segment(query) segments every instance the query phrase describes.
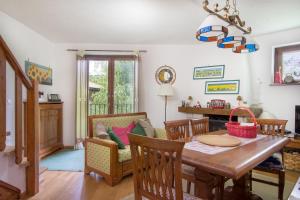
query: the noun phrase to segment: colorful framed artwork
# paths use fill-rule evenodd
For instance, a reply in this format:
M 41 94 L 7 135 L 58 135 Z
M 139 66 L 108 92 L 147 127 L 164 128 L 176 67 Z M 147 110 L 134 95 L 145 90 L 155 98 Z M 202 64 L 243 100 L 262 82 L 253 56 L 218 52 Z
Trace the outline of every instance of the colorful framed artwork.
M 202 79 L 213 79 L 224 78 L 225 65 L 217 65 L 213 66 L 208 66 L 198 67 L 194 67 L 193 79 L 195 80 Z
M 224 81 L 206 81 L 205 86 L 205 94 L 239 94 L 240 84 L 240 80 L 226 80 Z
M 273 47 L 273 64 L 272 69 L 273 73 L 272 75 L 273 83 L 276 84 L 300 84 L 300 43 L 293 43 L 295 44 L 290 44 Z
M 25 61 L 25 71 L 27 76 L 32 80 L 38 80 L 39 83 L 45 85 L 52 85 L 52 69 L 48 67 L 43 66 L 38 64 L 27 61 Z

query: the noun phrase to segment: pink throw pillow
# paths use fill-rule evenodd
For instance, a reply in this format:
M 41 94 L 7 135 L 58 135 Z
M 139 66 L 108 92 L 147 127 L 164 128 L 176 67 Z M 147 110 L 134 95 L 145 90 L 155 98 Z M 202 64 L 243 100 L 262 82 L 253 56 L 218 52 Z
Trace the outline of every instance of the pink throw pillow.
M 132 132 L 131 131 L 135 128 L 135 125 L 133 121 L 131 124 L 130 124 L 126 127 L 112 127 L 113 132 L 117 135 L 124 144 L 125 145 L 129 145 L 129 143 L 128 134 Z

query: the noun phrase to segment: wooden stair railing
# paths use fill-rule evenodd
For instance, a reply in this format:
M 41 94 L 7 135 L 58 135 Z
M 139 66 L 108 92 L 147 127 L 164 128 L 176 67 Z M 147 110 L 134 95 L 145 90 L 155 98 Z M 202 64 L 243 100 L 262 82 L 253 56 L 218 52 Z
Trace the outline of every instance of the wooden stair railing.
M 26 167 L 26 193 L 30 196 L 36 194 L 39 189 L 39 153 L 38 155 L 39 147 L 39 120 L 38 97 L 38 81 L 30 81 L 23 71 L 13 54 L 3 39 L 0 34 L 0 151 L 4 151 L 6 147 L 6 97 L 6 63 L 7 61 L 15 73 L 15 145 L 15 160 L 16 164 L 22 164 L 24 160 L 28 160 Z M 25 86 L 27 94 L 27 115 L 23 117 L 23 86 Z M 26 155 L 26 158 L 23 156 Z

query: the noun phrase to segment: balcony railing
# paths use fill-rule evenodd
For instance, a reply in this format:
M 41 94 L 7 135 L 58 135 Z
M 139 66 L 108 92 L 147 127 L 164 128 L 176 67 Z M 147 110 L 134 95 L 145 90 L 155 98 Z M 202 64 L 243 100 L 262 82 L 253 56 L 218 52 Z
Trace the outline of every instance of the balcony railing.
M 94 104 L 90 103 L 89 106 L 89 115 L 97 115 L 108 114 L 108 104 Z M 129 113 L 134 112 L 134 105 L 132 104 L 115 104 L 114 107 L 114 114 Z

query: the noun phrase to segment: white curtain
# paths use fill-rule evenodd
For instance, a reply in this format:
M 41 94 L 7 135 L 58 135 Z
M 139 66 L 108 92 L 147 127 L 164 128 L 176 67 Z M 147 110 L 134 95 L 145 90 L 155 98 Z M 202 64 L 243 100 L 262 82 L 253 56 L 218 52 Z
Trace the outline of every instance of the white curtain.
M 82 142 L 87 136 L 87 125 L 88 109 L 87 103 L 88 87 L 88 72 L 87 61 L 84 56 L 78 54 L 77 59 L 77 72 L 76 87 L 77 85 L 76 94 L 76 144 L 75 148 L 79 149 L 82 148 Z

